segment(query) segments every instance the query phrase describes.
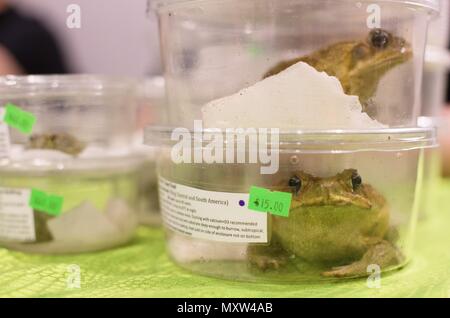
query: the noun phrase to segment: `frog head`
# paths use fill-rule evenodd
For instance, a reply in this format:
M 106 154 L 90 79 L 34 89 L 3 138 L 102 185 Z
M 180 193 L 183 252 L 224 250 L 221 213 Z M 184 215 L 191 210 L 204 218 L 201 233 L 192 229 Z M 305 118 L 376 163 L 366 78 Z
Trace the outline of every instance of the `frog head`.
M 337 77 L 340 81 L 346 94 L 351 95 L 359 96 L 362 105 L 365 109 L 369 101 L 374 95 L 380 80 L 388 71 L 401 64 L 409 60 L 412 56 L 412 51 L 410 46 L 403 38 L 395 36 L 388 32 L 382 29 L 373 29 L 364 40 L 339 42 L 305 56 L 281 62 L 269 70 L 265 75 L 266 77 L 274 75 L 299 62 L 304 62 L 310 65 L 319 71 L 327 73 L 328 75 Z
M 394 36 L 388 32 L 380 29 L 376 29 L 370 32 L 366 40 L 361 42 L 355 42 L 349 54 L 349 59 L 347 75 L 343 77 L 343 85 L 347 94 L 359 96 L 361 103 L 366 104 L 369 99 L 374 95 L 380 79 L 390 70 L 412 58 L 412 51 L 410 46 L 403 38 Z
M 362 259 L 364 254 L 369 251 L 371 247 L 383 241 L 388 232 L 390 224 L 390 214 L 387 202 L 383 196 L 369 184 L 363 182 L 363 177 L 354 169 L 347 169 L 331 177 L 320 178 L 300 171 L 284 177 L 280 186 L 282 192 L 291 192 L 293 196 L 288 217 L 273 216 L 272 221 L 273 236 L 288 253 L 314 263 L 333 264 L 332 266 L 349 264 Z M 382 264 L 383 255 L 388 255 L 386 250 L 381 249 L 376 256 L 368 258 L 370 263 L 363 262 L 345 269 L 346 274 L 350 276 L 356 272 L 366 273 L 367 265 L 372 264 Z M 328 276 L 338 275 L 333 272 Z M 361 269 L 357 268 L 361 265 Z
M 32 135 L 29 139 L 28 144 L 28 148 L 33 149 L 44 149 L 55 150 L 63 152 L 70 155 L 76 156 L 84 150 L 85 146 L 83 143 L 71 135 L 64 133 L 52 133 L 50 134 L 38 134 Z
M 375 192 L 371 186 L 363 183 L 362 178 L 355 169 L 348 169 L 332 177 L 324 178 L 319 178 L 300 171 L 291 177 L 285 185 L 286 189 L 293 193 L 293 197 L 291 209 L 309 206 L 353 206 L 357 208 L 368 210 L 380 205 L 381 196 Z

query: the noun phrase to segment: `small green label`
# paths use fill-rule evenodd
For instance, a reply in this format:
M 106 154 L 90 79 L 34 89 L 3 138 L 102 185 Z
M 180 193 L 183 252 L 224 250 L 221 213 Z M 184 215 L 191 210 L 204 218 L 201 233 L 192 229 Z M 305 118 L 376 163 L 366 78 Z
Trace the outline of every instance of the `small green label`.
M 36 117 L 32 113 L 24 111 L 18 107 L 8 102 L 5 107 L 4 122 L 10 126 L 15 128 L 25 134 L 29 134 L 32 132 L 34 124 L 36 123 Z
M 275 215 L 284 217 L 288 217 L 292 198 L 292 193 L 271 191 L 267 189 L 252 186 L 250 190 L 250 194 L 248 208 L 255 211 L 262 212 L 268 212 Z
M 51 195 L 39 190 L 32 189 L 31 194 L 29 205 L 34 209 L 51 214 L 49 215 L 57 216 L 61 214 L 64 199 L 61 196 Z

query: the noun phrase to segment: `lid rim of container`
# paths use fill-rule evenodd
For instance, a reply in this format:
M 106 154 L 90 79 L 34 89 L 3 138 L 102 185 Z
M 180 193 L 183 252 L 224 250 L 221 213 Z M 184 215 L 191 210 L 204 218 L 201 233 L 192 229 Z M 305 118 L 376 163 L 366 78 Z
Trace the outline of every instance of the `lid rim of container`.
M 46 165 L 38 164 L 40 165 L 29 164 L 29 160 L 17 160 L 5 158 L 0 163 L 0 172 L 4 173 L 23 172 L 33 172 L 37 173 L 50 171 L 55 172 L 68 172 L 91 171 L 96 171 L 105 172 L 113 170 L 114 171 L 131 172 L 135 170 L 148 160 L 146 156 L 140 153 L 132 153 L 127 155 L 105 158 L 107 157 L 91 158 L 75 158 L 55 160 L 49 160 Z M 99 170 L 98 163 L 100 161 L 104 162 Z M 125 164 L 124 160 L 129 160 Z M 107 164 L 104 163 L 106 159 Z
M 418 147 L 433 146 L 437 145 L 437 137 L 436 128 L 432 127 L 427 128 L 421 127 L 415 127 L 413 128 L 394 128 L 371 130 L 341 130 L 291 131 L 280 131 L 279 136 L 279 144 L 280 149 L 284 149 L 316 147 L 318 149 L 343 149 L 352 145 L 355 149 L 362 148 L 370 148 L 375 146 L 381 149 L 398 145 L 415 145 Z M 173 131 L 170 127 L 146 126 L 144 134 L 144 144 L 149 145 L 168 146 L 166 145 L 175 144 L 176 140 L 172 140 L 171 136 Z M 202 148 L 204 144 L 209 144 L 210 140 L 197 140 Z M 194 130 L 185 129 L 191 134 L 191 140 L 196 140 L 193 136 Z M 218 132 L 210 129 L 206 129 L 200 132 L 209 133 Z M 273 144 L 272 140 L 267 142 L 267 144 Z M 249 134 L 244 135 L 249 137 Z
M 29 75 L 6 75 L 0 76 L 0 89 L 20 87 L 21 85 L 27 88 L 36 87 L 44 87 L 45 85 L 56 84 L 55 88 L 59 85 L 90 85 L 93 83 L 97 83 L 102 84 L 104 88 L 117 87 L 129 87 L 137 84 L 140 79 L 129 76 L 114 76 L 99 74 L 59 74 L 37 75 L 31 74 Z
M 54 93 L 59 90 L 62 92 L 71 92 L 77 89 L 83 89 L 90 92 L 98 92 L 131 91 L 135 90 L 138 82 L 137 78 L 122 76 L 111 76 L 98 74 L 67 74 L 63 75 L 57 74 L 50 74 L 48 75 L 8 75 L 0 76 L 0 90 L 2 99 L 14 97 L 18 95 L 23 96 L 31 96 L 45 94 L 43 95 Z
M 210 2 L 213 0 L 148 0 L 150 3 L 150 8 L 153 10 L 158 12 L 164 10 L 183 6 L 190 2 Z M 440 8 L 440 0 L 376 0 L 374 1 L 380 2 L 403 3 L 403 4 L 415 6 L 431 10 L 437 13 Z M 360 0 L 357 2 L 369 2 L 373 3 L 374 0 Z
M 337 135 L 368 134 L 399 134 L 422 133 L 433 131 L 433 127 L 419 127 L 416 126 L 412 127 L 392 127 L 388 128 L 366 129 L 280 129 L 276 127 L 231 127 L 228 129 L 279 129 L 280 134 L 314 135 L 328 135 L 333 134 Z M 191 132 L 189 133 L 200 132 L 190 128 L 178 126 L 171 126 L 149 125 L 144 128 L 145 130 L 150 132 L 171 133 L 174 129 L 181 128 Z M 211 133 L 217 132 L 217 128 L 205 128 L 200 131 L 202 132 Z

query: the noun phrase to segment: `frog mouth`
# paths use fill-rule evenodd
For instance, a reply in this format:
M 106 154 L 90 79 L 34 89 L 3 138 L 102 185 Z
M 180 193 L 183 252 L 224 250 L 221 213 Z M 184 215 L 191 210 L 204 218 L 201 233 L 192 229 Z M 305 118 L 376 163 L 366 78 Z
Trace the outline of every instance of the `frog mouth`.
M 308 207 L 351 207 L 351 206 L 366 210 L 372 209 L 373 205 L 368 199 L 361 195 L 357 194 L 349 194 L 343 195 L 331 195 L 327 197 L 319 197 L 314 200 L 308 201 L 310 202 L 300 200 L 293 203 L 293 208 Z
M 405 51 L 400 54 L 397 52 L 390 54 L 383 58 L 378 62 L 368 66 L 367 70 L 372 73 L 372 72 L 377 73 L 384 73 L 398 65 L 399 65 L 404 63 L 413 58 L 413 53 L 410 49 L 405 49 Z

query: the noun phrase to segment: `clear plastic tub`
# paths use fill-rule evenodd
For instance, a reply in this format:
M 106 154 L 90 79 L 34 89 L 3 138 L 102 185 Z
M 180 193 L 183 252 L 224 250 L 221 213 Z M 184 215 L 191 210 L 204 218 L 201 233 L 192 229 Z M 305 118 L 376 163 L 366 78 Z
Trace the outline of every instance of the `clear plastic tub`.
M 420 220 L 428 219 L 428 218 L 432 217 L 437 206 L 436 203 L 438 199 L 436 195 L 439 191 L 440 181 L 442 177 L 442 158 L 441 149 L 438 147 L 432 148 L 426 150 L 424 154 L 423 186 L 420 195 L 420 207 L 419 212 Z
M 138 86 L 137 96 L 138 106 L 138 112 L 136 138 L 137 147 L 147 159 L 140 170 L 139 184 L 140 192 L 140 207 L 139 220 L 140 224 L 151 226 L 157 226 L 161 225 L 161 220 L 159 210 L 157 186 L 156 165 L 156 149 L 142 145 L 143 139 L 143 131 L 145 126 L 150 125 L 162 125 L 166 123 L 165 100 L 165 86 L 163 77 L 158 76 L 142 80 Z
M 146 149 L 141 148 L 142 153 L 145 154 L 146 160 L 139 170 L 139 223 L 143 225 L 152 226 L 161 226 L 161 220 L 157 185 L 158 183 L 156 171 L 156 149 L 149 149 L 147 146 Z
M 295 62 L 301 60 L 330 75 L 338 77 L 347 94 L 359 96 L 365 110 L 372 118 L 392 127 L 414 126 L 420 113 L 423 56 L 429 18 L 437 12 L 439 2 L 435 0 L 282 0 L 181 0 L 167 1 L 152 1 L 158 14 L 168 97 L 169 123 L 176 126 L 193 127 L 193 119 L 201 119 L 201 108 L 205 103 L 234 93 L 280 71 Z M 282 123 L 274 123 L 274 127 L 282 127 Z
M 412 258 L 414 238 L 419 206 L 418 194 L 422 186 L 424 152 L 437 143 L 433 129 L 403 129 L 368 131 L 281 132 L 279 136 L 279 170 L 274 174 L 261 175 L 262 160 L 255 163 L 175 163 L 173 156 L 176 142 L 171 140 L 172 129 L 148 128 L 145 143 L 162 146 L 158 163 L 160 203 L 167 236 L 167 246 L 171 258 L 182 267 L 201 274 L 236 280 L 287 282 L 329 280 L 338 280 L 369 275 L 401 268 Z M 255 211 L 249 207 L 250 189 L 254 186 L 293 194 L 288 217 Z M 191 154 L 209 152 L 210 143 L 191 132 L 192 140 L 184 138 L 183 142 L 191 141 Z M 228 143 L 223 145 L 225 152 L 236 147 Z M 251 139 L 251 135 L 246 135 L 247 141 Z
M 447 48 L 449 43 L 449 39 L 450 31 L 449 27 L 450 25 L 450 1 L 440 1 L 440 11 L 439 17 L 434 20 L 430 25 L 427 38 L 427 44 L 441 48 Z
M 443 174 L 442 163 L 442 150 L 439 146 L 434 148 L 426 149 L 424 153 L 423 187 L 420 196 L 420 209 L 419 211 L 420 219 L 423 220 L 431 216 L 436 208 L 436 195 L 439 185 L 440 180 Z M 444 127 L 440 117 L 419 117 L 418 123 L 418 127 L 436 129 L 438 136 L 443 133 Z
M 139 170 L 145 161 L 145 157 L 134 149 L 136 115 L 135 94 L 135 84 L 132 80 L 73 75 L 69 76 L 48 76 L 4 77 L 0 79 L 0 105 L 13 104 L 36 117 L 36 122 L 31 133 L 25 134 L 14 128 L 9 127 L 10 141 L 10 152 L 0 159 L 0 245 L 27 252 L 48 253 L 73 253 L 99 250 L 123 244 L 132 238 L 136 228 L 139 197 Z M 33 205 L 33 196 L 36 191 L 46 194 L 44 202 L 50 202 L 50 196 L 58 197 L 63 202 L 59 210 L 47 210 L 48 206 Z

